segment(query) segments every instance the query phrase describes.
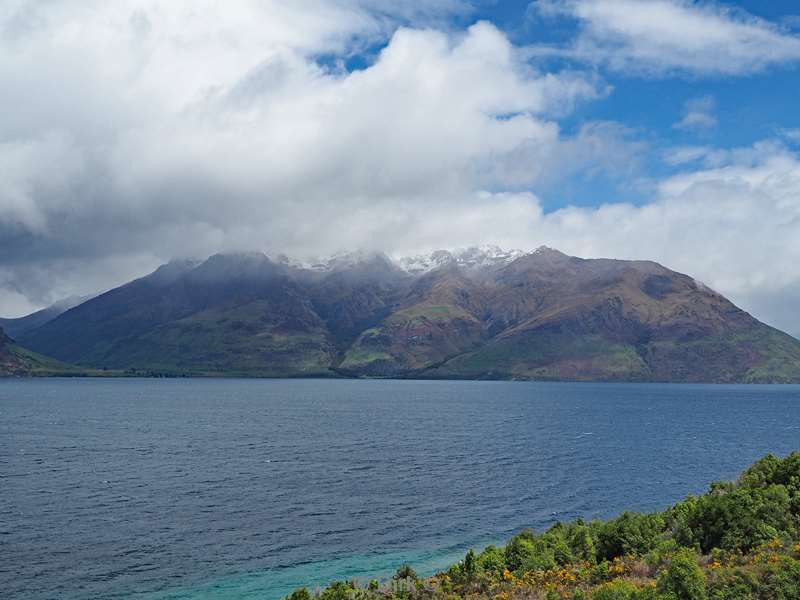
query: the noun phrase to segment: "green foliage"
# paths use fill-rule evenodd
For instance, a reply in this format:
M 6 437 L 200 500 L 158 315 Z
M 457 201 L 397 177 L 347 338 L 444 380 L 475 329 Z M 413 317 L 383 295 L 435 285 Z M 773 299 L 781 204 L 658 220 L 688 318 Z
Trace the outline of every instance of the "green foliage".
M 598 552 L 602 558 L 609 559 L 627 554 L 634 555 L 643 555 L 654 549 L 666 528 L 666 522 L 663 516 L 659 514 L 642 514 L 630 512 L 625 512 L 619 517 L 604 524 L 600 529 L 598 535 Z
M 741 568 L 726 569 L 716 575 L 709 584 L 708 589 L 708 593 L 710 600 L 750 600 L 754 598 L 759 586 L 758 579 L 754 573 Z
M 782 461 L 771 455 L 759 461 L 746 471 L 736 483 L 721 483 L 712 485 L 710 493 L 698 498 L 690 498 L 672 508 L 668 513 L 677 541 L 683 546 L 697 546 L 704 552 L 709 552 L 714 548 L 748 551 L 777 537 L 795 538 L 798 534 L 798 510 L 800 502 L 800 454 L 796 453 Z
M 614 581 L 601 586 L 594 591 L 591 596 L 591 600 L 647 600 L 651 599 L 655 600 L 655 593 L 649 589 L 641 589 L 632 583 L 624 581 Z
M 696 553 L 688 549 L 682 549 L 674 557 L 668 567 L 659 578 L 657 584 L 657 591 L 669 600 L 707 600 L 705 575 L 698 565 Z
M 779 600 L 800 600 L 800 561 L 785 557 L 781 557 L 778 561 L 771 564 L 766 570 L 764 577 L 764 582 L 760 587 L 761 597 Z
M 349 583 L 345 582 L 333 582 L 329 587 L 325 589 L 319 597 L 322 600 L 352 600 L 353 593 L 357 590 L 355 587 Z
M 510 541 L 505 550 L 507 568 L 512 571 L 532 571 L 549 569 L 556 566 L 555 553 L 550 539 L 538 536 L 530 530 L 526 530 L 516 536 Z
M 595 562 L 598 554 L 596 537 L 590 528 L 580 521 L 570 525 L 565 536 L 576 560 L 582 560 L 590 562 Z
M 485 548 L 478 556 L 476 561 L 479 571 L 497 574 L 501 574 L 506 566 L 506 557 L 504 549 L 490 545 Z
M 462 571 L 468 578 L 472 578 L 476 574 L 477 568 L 477 561 L 476 556 L 474 550 L 470 549 L 467 553 L 464 560 L 462 567 Z
M 394 580 L 409 579 L 413 580 L 417 579 L 416 573 L 412 567 L 407 564 L 405 564 L 398 568 L 393 578 Z
M 296 590 L 286 597 L 285 600 L 313 600 L 311 595 L 306 588 L 301 588 Z

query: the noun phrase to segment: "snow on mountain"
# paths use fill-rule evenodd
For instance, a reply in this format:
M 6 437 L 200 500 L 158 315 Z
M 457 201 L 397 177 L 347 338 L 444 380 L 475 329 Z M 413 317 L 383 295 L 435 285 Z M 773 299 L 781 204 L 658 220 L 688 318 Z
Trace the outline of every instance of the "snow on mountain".
M 506 264 L 528 253 L 518 250 L 505 250 L 495 245 L 486 245 L 450 250 L 438 250 L 425 254 L 403 257 L 388 257 L 383 253 L 364 251 L 340 252 L 324 258 L 316 258 L 304 261 L 299 261 L 279 254 L 275 261 L 290 267 L 322 273 L 344 270 L 369 263 L 382 262 L 393 264 L 410 275 L 421 275 L 441 267 L 452 264 L 467 269 L 478 269 L 484 267 Z
M 412 275 L 423 274 L 446 265 L 455 264 L 463 268 L 472 269 L 509 263 L 527 253 L 517 249 L 505 250 L 493 244 L 452 250 L 438 250 L 431 253 L 397 259 L 398 266 Z

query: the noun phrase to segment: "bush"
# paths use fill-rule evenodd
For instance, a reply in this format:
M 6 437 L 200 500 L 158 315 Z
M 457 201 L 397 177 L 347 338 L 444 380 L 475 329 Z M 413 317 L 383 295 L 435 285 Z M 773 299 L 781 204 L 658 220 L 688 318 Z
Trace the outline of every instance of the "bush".
M 778 600 L 800 600 L 800 561 L 787 557 L 782 557 L 776 562 L 770 564 L 764 575 L 764 580 L 759 587 L 760 597 Z
M 591 596 L 591 600 L 632 600 L 637 592 L 637 587 L 627 582 L 620 581 L 605 584 L 597 589 Z
M 548 544 L 546 539 L 536 536 L 531 530 L 526 530 L 514 537 L 506 547 L 505 552 L 507 569 L 516 572 L 546 570 L 556 567 L 556 562 L 553 548 Z
M 626 512 L 616 519 L 609 521 L 601 527 L 598 533 L 598 550 L 601 557 L 609 560 L 619 556 L 628 555 L 643 555 L 654 549 L 658 544 L 666 530 L 666 522 L 662 514 L 642 514 L 630 512 Z
M 320 600 L 351 600 L 353 592 L 355 592 L 356 588 L 350 584 L 345 582 L 335 581 L 329 587 L 324 590 L 320 596 Z
M 310 594 L 306 588 L 301 588 L 296 590 L 286 597 L 285 600 L 313 600 Z
M 793 453 L 783 460 L 770 455 L 754 464 L 734 483 L 714 483 L 708 494 L 698 498 L 689 498 L 668 511 L 668 519 L 675 538 L 682 546 L 698 546 L 705 554 L 716 548 L 746 552 L 774 538 L 796 538 L 800 529 L 797 516 L 800 511 L 800 453 Z
M 705 575 L 698 565 L 696 553 L 687 549 L 682 549 L 675 555 L 667 568 L 658 579 L 657 586 L 658 592 L 670 600 L 707 600 Z
M 475 574 L 477 570 L 477 561 L 476 556 L 474 550 L 470 549 L 466 554 L 462 567 L 462 571 L 468 578 L 472 578 Z
M 711 600 L 752 600 L 756 595 L 758 588 L 758 579 L 754 573 L 738 569 L 727 569 L 717 574 L 709 584 L 708 587 L 709 596 Z
M 477 563 L 478 569 L 484 572 L 496 574 L 501 574 L 506 566 L 506 557 L 504 549 L 489 545 L 477 556 Z
M 408 579 L 415 580 L 417 579 L 417 575 L 413 568 L 409 564 L 405 564 L 398 568 L 393 578 L 395 580 Z

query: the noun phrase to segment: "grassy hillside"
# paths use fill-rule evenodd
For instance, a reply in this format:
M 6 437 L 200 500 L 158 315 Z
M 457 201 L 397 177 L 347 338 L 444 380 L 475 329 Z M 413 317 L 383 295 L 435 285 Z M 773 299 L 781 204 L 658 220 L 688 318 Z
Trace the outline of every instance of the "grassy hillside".
M 690 497 L 663 512 L 646 514 L 627 512 L 610 521 L 559 523 L 542 533 L 523 531 L 502 547 L 489 546 L 478 553 L 470 550 L 462 561 L 431 577 L 418 578 L 410 566 L 401 566 L 390 582 L 334 582 L 317 596 L 323 600 L 761 600 L 800 600 L 800 453 L 794 453 L 782 460 L 770 455 L 748 468 L 735 483 L 714 483 L 706 495 Z M 308 600 L 315 596 L 303 587 L 287 597 L 291 600 Z
M 321 374 L 327 372 L 333 356 L 333 350 L 327 341 L 325 329 L 320 324 L 306 323 L 301 327 L 294 327 L 284 324 L 287 313 L 283 312 L 283 321 L 269 317 L 279 312 L 266 301 L 256 301 L 239 306 L 205 310 L 160 326 L 142 335 L 117 341 L 103 353 L 103 364 L 109 367 L 123 369 L 131 365 L 160 372 L 174 372 L 194 374 L 230 374 L 235 373 L 268 376 Z
M 86 371 L 78 369 L 72 366 L 25 349 L 18 345 L 0 329 L 0 377 L 15 376 L 53 376 L 62 375 L 71 376 L 90 373 Z

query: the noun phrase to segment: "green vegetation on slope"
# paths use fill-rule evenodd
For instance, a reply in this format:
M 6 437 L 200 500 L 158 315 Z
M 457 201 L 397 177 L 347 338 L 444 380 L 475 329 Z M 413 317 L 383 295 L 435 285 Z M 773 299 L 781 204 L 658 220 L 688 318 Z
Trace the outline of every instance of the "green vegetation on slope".
M 385 376 L 392 376 L 414 372 L 444 361 L 478 345 L 483 337 L 482 326 L 478 319 L 459 307 L 451 305 L 431 304 L 418 304 L 394 312 L 379 325 L 363 332 L 349 349 L 339 367 L 341 372 Z
M 105 361 L 118 368 L 133 365 L 162 372 L 197 374 L 244 374 L 266 376 L 279 376 L 287 373 L 297 376 L 327 374 L 332 352 L 323 329 L 311 322 L 300 327 L 290 327 L 276 322 L 271 316 L 271 306 L 266 301 L 256 301 L 231 308 L 206 310 L 161 326 L 137 338 L 120 342 L 106 352 Z
M 84 369 L 75 367 L 36 353 L 12 343 L 5 346 L 0 352 L 0 376 L 38 376 L 42 377 L 69 376 L 93 376 L 103 374 L 93 369 Z
M 457 357 L 434 370 L 429 374 L 444 377 L 484 378 L 497 379 L 578 380 L 617 380 L 641 381 L 649 379 L 650 370 L 632 345 L 607 340 L 599 335 L 578 335 L 541 331 L 536 331 L 526 335 L 518 335 L 497 339 L 472 352 Z
M 511 539 L 505 547 L 489 546 L 479 553 L 470 550 L 462 561 L 429 578 L 418 578 L 410 567 L 402 566 L 392 580 L 382 584 L 374 580 L 364 587 L 356 582 L 334 582 L 318 595 L 323 600 L 644 600 L 800 600 L 800 451 L 781 460 L 770 455 L 755 463 L 735 483 L 714 483 L 706 495 L 690 497 L 663 512 L 647 514 L 627 512 L 610 521 L 559 523 L 540 535 L 526 530 Z M 288 600 L 310 600 L 313 596 L 303 587 L 289 596 Z

